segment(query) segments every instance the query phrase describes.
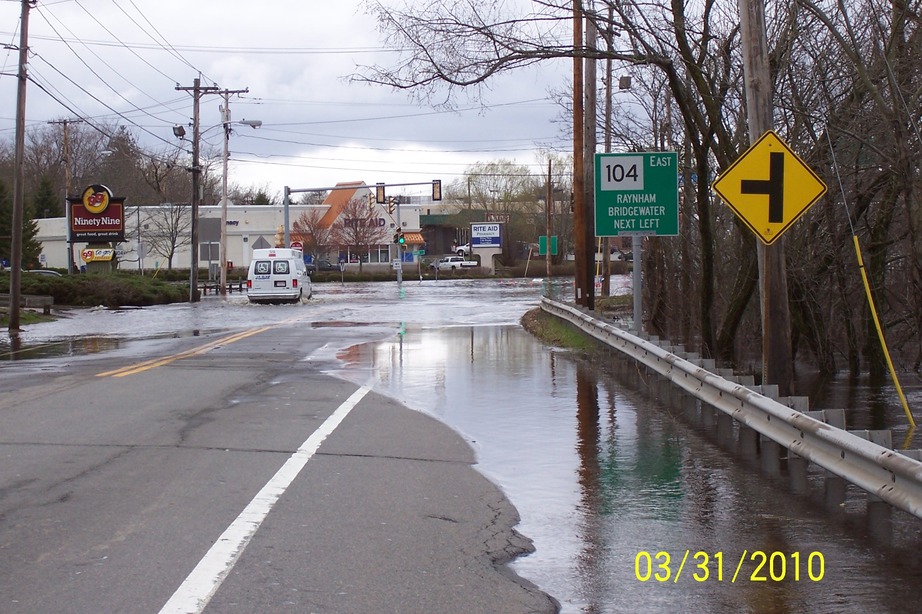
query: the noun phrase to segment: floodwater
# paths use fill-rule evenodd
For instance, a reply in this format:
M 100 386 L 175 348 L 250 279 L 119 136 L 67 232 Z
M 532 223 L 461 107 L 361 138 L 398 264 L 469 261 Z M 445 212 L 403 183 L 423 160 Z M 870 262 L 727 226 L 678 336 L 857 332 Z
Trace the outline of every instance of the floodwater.
M 902 515 L 894 521 L 900 530 L 889 545 L 876 541 L 860 520 L 790 491 L 720 448 L 679 416 L 619 381 L 608 366 L 541 344 L 521 329 L 518 319 L 548 291 L 566 295 L 571 286 L 565 281 L 548 288 L 539 280 L 476 281 L 448 280 L 391 284 L 318 284 L 310 304 L 298 306 L 250 306 L 241 297 L 142 310 L 78 311 L 55 323 L 43 324 L 23 334 L 21 350 L 60 345 L 63 358 L 94 349 L 134 353 L 132 339 L 150 343 L 172 336 L 202 334 L 274 322 L 298 314 L 307 326 L 336 329 L 342 338 L 310 359 L 331 372 L 363 384 L 373 374 L 376 390 L 441 419 L 462 434 L 477 451 L 480 470 L 502 487 L 521 515 L 520 532 L 534 541 L 535 552 L 512 563 L 513 570 L 559 600 L 564 613 L 667 612 L 903 612 L 916 609 L 922 593 L 922 552 L 918 520 Z M 854 422 L 897 424 L 901 411 L 886 397 L 883 419 L 857 405 L 851 411 Z M 826 385 L 823 397 L 836 405 L 880 397 L 877 391 L 842 393 L 840 387 Z
M 830 521 L 831 514 L 811 500 L 797 497 L 714 445 L 668 410 L 620 384 L 605 366 L 541 345 L 516 325 L 409 331 L 398 339 L 348 354 L 349 367 L 373 367 L 381 390 L 454 426 L 475 446 L 482 471 L 501 486 L 522 515 L 519 530 L 534 541 L 536 552 L 513 563 L 514 570 L 560 600 L 563 612 L 900 612 L 922 595 L 917 520 L 905 519 L 911 528 L 898 547 L 878 548 L 869 533 L 844 520 Z

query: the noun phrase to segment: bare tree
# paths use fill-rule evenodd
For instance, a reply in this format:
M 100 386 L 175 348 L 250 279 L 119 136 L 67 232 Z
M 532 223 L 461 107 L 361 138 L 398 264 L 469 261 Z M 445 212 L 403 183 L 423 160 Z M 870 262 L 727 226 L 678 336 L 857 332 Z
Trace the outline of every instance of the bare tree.
M 385 242 L 388 230 L 379 224 L 379 219 L 374 208 L 370 207 L 367 200 L 353 197 L 345 206 L 342 213 L 332 227 L 332 237 L 340 246 L 349 248 L 352 252 L 360 254 L 366 253 L 373 247 L 380 245 Z M 362 271 L 362 260 L 360 256 L 359 261 L 359 270 Z
M 166 258 L 169 270 L 173 269 L 173 260 L 177 252 L 182 248 L 191 244 L 191 205 L 187 203 L 170 203 L 142 210 L 146 216 L 144 223 L 147 227 L 144 235 L 149 250 Z
M 328 192 L 322 191 L 311 191 L 302 193 L 298 204 L 307 205 L 320 205 L 324 202 Z
M 328 255 L 328 251 L 334 246 L 334 236 L 333 227 L 321 224 L 325 211 L 317 208 L 313 208 L 303 212 L 292 222 L 291 238 L 302 242 L 305 253 L 311 254 L 315 258 Z

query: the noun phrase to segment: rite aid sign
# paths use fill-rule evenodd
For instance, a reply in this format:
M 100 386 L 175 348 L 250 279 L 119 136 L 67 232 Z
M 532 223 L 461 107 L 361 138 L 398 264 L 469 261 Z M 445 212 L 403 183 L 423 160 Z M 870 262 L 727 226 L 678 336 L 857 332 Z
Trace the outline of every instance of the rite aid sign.
M 501 247 L 501 235 L 502 223 L 479 223 L 471 225 L 471 247 Z

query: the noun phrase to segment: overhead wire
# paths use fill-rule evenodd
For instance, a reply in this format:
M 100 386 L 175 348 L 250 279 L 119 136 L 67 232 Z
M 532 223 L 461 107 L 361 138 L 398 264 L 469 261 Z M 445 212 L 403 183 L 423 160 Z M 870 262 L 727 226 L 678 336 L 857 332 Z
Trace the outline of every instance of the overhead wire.
M 111 86 L 108 80 L 102 77 L 74 48 L 71 44 L 63 40 L 58 29 L 48 17 L 53 16 L 61 25 L 65 29 L 72 34 L 68 26 L 50 12 L 43 10 L 37 11 L 44 19 L 47 25 L 59 36 L 75 58 L 81 62 L 99 81 L 103 85 L 130 106 L 141 110 L 118 89 Z M 87 47 L 87 51 L 100 61 L 113 73 L 137 91 L 156 102 L 156 99 L 115 69 L 111 64 L 106 62 L 93 51 Z M 152 118 L 163 122 L 166 126 L 174 123 L 162 119 L 146 111 L 141 111 Z M 97 20 L 98 24 L 118 41 L 118 38 L 106 26 Z M 74 0 L 75 4 L 92 17 L 93 16 L 78 0 Z M 149 66 L 153 65 L 136 55 Z M 155 70 L 169 79 L 169 77 L 157 69 Z
M 130 124 L 140 129 L 155 139 L 163 142 L 171 146 L 177 146 L 173 142 L 165 139 L 159 135 L 147 129 L 142 127 L 129 117 L 122 112 L 116 109 L 107 103 L 78 83 L 74 81 L 37 53 L 33 56 L 40 59 L 49 67 L 85 94 L 110 111 Z M 80 119 L 87 119 L 82 114 Z M 60 103 L 59 99 L 55 98 L 56 101 Z
M 130 110 L 118 110 L 80 84 L 79 79 L 72 78 L 56 67 L 52 62 L 38 54 L 33 55 L 75 87 L 105 108 L 111 115 L 80 112 L 72 102 L 75 97 L 64 92 L 53 84 L 54 80 L 38 71 L 31 79 L 56 102 L 82 119 L 95 119 L 90 124 L 97 128 L 99 123 L 108 117 L 122 121 L 172 148 L 187 151 L 183 145 L 161 137 L 137 119 L 144 115 L 156 121 L 158 126 L 177 123 L 167 120 L 158 109 L 168 113 L 181 112 L 174 105 L 188 97 L 162 102 L 158 100 L 143 88 L 132 82 L 88 47 L 97 45 L 124 48 L 165 78 L 170 79 L 167 74 L 134 50 L 161 48 L 182 63 L 202 74 L 181 52 L 231 52 L 244 50 L 248 53 L 307 54 L 390 52 L 395 50 L 372 47 L 335 49 L 325 48 L 292 48 L 214 47 L 178 46 L 171 44 L 141 10 L 133 0 L 127 0 L 138 16 L 134 17 L 114 0 L 113 4 L 155 44 L 143 45 L 127 42 L 124 36 L 116 36 L 110 28 L 99 22 L 98 13 L 92 13 L 78 0 L 70 0 L 85 13 L 92 16 L 100 27 L 113 37 L 111 41 L 93 41 L 75 35 L 54 12 L 46 10 L 50 3 L 44 3 L 43 18 L 58 38 L 34 36 L 32 38 L 55 40 L 65 44 L 71 52 L 101 84 L 109 88 L 118 97 L 130 106 Z M 282 123 L 273 125 L 281 132 L 287 127 L 370 122 L 380 122 L 439 115 L 548 102 L 546 97 L 487 105 L 481 105 L 460 109 L 442 109 L 410 113 L 403 113 L 348 119 Z M 129 85 L 151 100 L 153 104 L 141 106 L 134 103 L 106 81 L 90 64 L 74 46 L 77 42 L 97 59 L 107 64 L 107 68 Z M 247 136 L 269 142 L 284 143 L 316 147 L 394 152 L 424 152 L 420 150 L 394 147 L 364 147 L 345 145 L 333 145 L 293 139 L 275 139 Z M 290 100 L 267 98 L 242 99 L 243 104 L 259 105 L 265 103 L 303 105 L 322 105 L 321 101 Z M 512 147 L 441 150 L 437 153 L 473 153 L 478 152 L 507 153 L 534 149 L 534 139 L 530 139 L 533 147 L 519 149 Z M 373 105 L 377 107 L 388 106 L 402 106 L 384 102 L 345 101 L 337 104 L 358 106 Z M 406 139 L 391 139 L 363 135 L 356 137 L 364 140 L 380 142 L 406 142 Z M 461 142 L 448 139 L 412 140 L 414 142 L 443 143 Z M 497 143 L 496 138 L 483 141 L 471 140 L 463 142 L 484 142 Z M 346 139 L 350 138 L 340 135 L 326 135 L 330 138 Z M 523 139 L 504 139 L 504 143 L 514 143 Z M 287 134 L 302 135 L 298 130 L 289 130 Z M 54 19 L 62 26 L 56 28 L 50 19 Z M 323 136 L 307 132 L 305 136 L 319 137 Z M 263 162 L 258 163 L 281 164 L 277 162 Z M 430 162 L 418 162 L 422 166 Z M 243 155 L 260 155 L 247 153 Z M 277 156 L 287 158 L 292 156 Z
M 150 30 L 153 30 L 162 39 L 162 43 L 158 41 L 151 36 L 147 28 L 143 27 L 134 20 L 118 3 L 113 0 L 113 4 L 127 16 L 139 29 L 150 37 L 159 47 L 164 49 L 171 53 L 174 57 L 184 64 L 198 73 L 203 72 L 195 66 L 180 53 L 176 49 L 138 7 L 133 0 L 129 0 L 130 3 L 149 26 Z M 127 46 L 124 42 L 123 45 Z

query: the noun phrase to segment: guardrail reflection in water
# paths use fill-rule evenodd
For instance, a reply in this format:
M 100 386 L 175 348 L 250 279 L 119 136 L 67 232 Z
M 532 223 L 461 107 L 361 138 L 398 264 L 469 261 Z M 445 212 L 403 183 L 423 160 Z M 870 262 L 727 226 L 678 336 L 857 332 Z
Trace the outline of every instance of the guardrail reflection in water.
M 692 354 L 676 353 L 596 318 L 573 306 L 544 298 L 540 307 L 545 311 L 569 322 L 588 334 L 674 384 L 669 396 L 672 403 L 689 412 L 699 412 L 702 423 L 716 422 L 719 440 L 733 436 L 733 420 L 738 423 L 740 452 L 747 457 L 760 456 L 763 468 L 772 473 L 779 473 L 780 448 L 788 449 L 788 469 L 795 489 L 806 489 L 807 461 L 870 493 L 869 503 L 876 498 L 922 519 L 922 462 L 910 457 L 919 451 L 901 453 L 874 442 L 876 431 L 854 434 L 834 425 L 837 421 L 844 428 L 844 419 L 835 412 L 806 412 L 807 404 L 797 397 L 786 399 L 793 407 L 760 392 L 757 387 L 727 379 L 722 369 L 719 375 L 709 370 L 714 368 L 714 360 L 703 360 Z M 845 487 L 836 488 L 833 481 L 832 490 L 844 501 Z

